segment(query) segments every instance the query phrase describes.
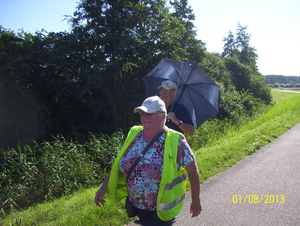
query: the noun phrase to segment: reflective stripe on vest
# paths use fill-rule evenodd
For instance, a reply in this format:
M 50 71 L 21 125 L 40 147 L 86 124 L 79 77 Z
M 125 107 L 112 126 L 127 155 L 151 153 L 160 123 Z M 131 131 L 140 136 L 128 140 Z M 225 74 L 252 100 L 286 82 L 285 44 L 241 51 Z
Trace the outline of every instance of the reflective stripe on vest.
M 186 173 L 178 177 L 173 180 L 172 183 L 167 183 L 165 187 L 165 190 L 171 190 L 172 188 L 180 183 L 185 181 L 186 179 Z
M 173 208 L 177 205 L 182 201 L 185 199 L 185 194 L 180 197 L 176 199 L 171 203 L 165 204 L 159 204 L 159 210 L 169 210 Z

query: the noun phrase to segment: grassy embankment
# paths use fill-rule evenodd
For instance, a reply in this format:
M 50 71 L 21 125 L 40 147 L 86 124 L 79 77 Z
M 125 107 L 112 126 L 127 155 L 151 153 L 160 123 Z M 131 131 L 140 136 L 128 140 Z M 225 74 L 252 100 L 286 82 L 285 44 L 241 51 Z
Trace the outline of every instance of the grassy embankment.
M 249 155 L 253 154 L 257 150 L 275 139 L 290 129 L 295 125 L 300 122 L 300 93 L 293 93 L 272 91 L 273 97 L 275 104 L 271 106 L 268 106 L 261 110 L 262 113 L 258 115 L 253 119 L 233 126 L 226 132 L 209 141 L 206 145 L 199 150 L 194 151 L 200 171 L 202 183 L 209 178 L 225 170 Z M 117 204 L 106 203 L 104 207 L 100 208 L 96 207 L 94 203 L 94 195 L 98 187 L 79 191 L 71 195 L 58 199 L 54 201 L 34 206 L 20 212 L 15 212 L 6 217 L 5 220 L 0 220 L 0 225 L 123 225 L 130 221 L 126 216 L 124 209 L 124 201 Z M 192 138 L 194 141 L 198 139 L 197 134 Z

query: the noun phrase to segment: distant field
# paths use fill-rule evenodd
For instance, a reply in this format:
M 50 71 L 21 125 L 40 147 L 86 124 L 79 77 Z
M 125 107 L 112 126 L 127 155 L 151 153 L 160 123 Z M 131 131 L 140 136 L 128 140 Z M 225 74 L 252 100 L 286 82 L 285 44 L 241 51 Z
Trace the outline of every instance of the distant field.
M 272 88 L 273 91 L 299 91 L 300 93 L 300 87 L 286 88 L 281 88 L 283 87 L 279 88 Z

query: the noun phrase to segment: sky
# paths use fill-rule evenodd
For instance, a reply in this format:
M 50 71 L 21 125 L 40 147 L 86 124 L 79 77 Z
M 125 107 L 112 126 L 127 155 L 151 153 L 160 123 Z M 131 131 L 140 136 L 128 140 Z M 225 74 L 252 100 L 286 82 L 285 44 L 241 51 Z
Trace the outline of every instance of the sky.
M 194 23 L 197 30 L 197 38 L 202 40 L 206 45 L 207 51 L 222 53 L 224 44 L 223 38 L 228 36 L 229 30 L 235 34 L 238 22 L 244 27 L 247 26 L 246 32 L 251 35 L 250 46 L 255 48 L 258 55 L 257 65 L 260 72 L 264 75 L 293 75 L 300 76 L 300 59 L 299 55 L 300 51 L 300 0 L 188 0 L 189 5 L 191 6 L 196 17 Z M 17 32 L 22 28 L 25 32 L 34 33 L 43 29 L 49 32 L 70 31 L 70 26 L 65 19 L 64 15 L 73 15 L 79 0 L 0 0 L 0 26 L 7 29 Z

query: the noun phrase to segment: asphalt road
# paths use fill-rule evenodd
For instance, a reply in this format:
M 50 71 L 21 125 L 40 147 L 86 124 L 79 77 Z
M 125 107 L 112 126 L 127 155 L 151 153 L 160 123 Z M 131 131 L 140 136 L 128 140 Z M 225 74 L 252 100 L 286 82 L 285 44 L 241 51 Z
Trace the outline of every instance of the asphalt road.
M 186 199 L 183 208 L 178 216 L 177 221 L 174 225 L 183 226 L 212 225 L 270 225 L 274 226 L 281 225 L 300 225 L 300 123 L 286 133 L 261 149 L 252 155 L 246 158 L 227 170 L 207 180 L 201 187 L 201 200 L 203 211 L 198 217 L 192 218 L 189 213 L 189 206 L 191 202 L 191 197 L 189 191 L 186 195 Z M 137 225 L 131 222 L 130 226 Z
M 227 170 L 207 180 L 201 187 L 201 200 L 203 211 L 197 218 L 191 218 L 189 214 L 190 196 L 188 192 L 184 207 L 179 214 L 177 222 L 173 225 L 183 226 L 210 225 L 270 225 L 274 226 L 281 225 L 300 225 L 300 124 L 297 124 L 295 127 L 258 151 Z

